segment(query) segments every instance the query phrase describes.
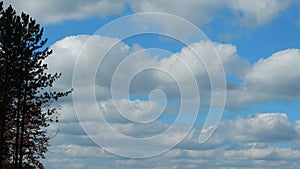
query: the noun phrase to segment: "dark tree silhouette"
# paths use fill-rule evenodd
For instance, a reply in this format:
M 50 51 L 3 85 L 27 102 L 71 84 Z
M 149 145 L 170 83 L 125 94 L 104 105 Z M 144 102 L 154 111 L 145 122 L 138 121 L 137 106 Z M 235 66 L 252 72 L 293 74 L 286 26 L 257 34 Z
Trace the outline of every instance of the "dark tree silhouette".
M 5 168 L 13 168 L 17 169 L 24 168 L 44 168 L 39 158 L 45 158 L 44 154 L 47 150 L 48 142 L 50 138 L 45 129 L 50 123 L 57 120 L 57 110 L 50 107 L 51 103 L 64 96 L 68 95 L 72 91 L 61 92 L 51 91 L 52 83 L 60 77 L 59 73 L 51 74 L 46 73 L 47 65 L 44 60 L 53 52 L 44 46 L 48 39 L 43 39 L 43 28 L 33 19 L 28 15 L 24 13 L 20 15 L 16 14 L 15 10 L 10 6 L 6 9 L 3 8 L 3 2 L 0 2 L 0 114 L 0 154 L 1 158 L 0 169 Z

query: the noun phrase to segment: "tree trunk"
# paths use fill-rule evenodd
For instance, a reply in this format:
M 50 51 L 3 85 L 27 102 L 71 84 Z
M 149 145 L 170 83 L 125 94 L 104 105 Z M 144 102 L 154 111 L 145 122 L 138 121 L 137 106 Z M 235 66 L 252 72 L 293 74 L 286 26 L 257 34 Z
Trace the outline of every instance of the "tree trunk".
M 1 104 L 1 108 L 0 112 L 1 110 L 0 114 L 1 112 L 0 119 L 1 117 L 0 124 L 1 122 L 0 139 L 0 156 L 1 160 L 0 165 L 0 169 L 2 169 L 2 163 L 4 160 L 4 156 L 3 158 L 4 154 L 4 134 L 5 128 L 4 130 L 5 124 L 5 107 L 7 106 L 2 106 Z
M 4 72 L 0 72 L 3 73 L 4 73 L 5 77 L 4 78 L 3 84 L 0 85 L 3 85 L 1 90 L 2 90 L 0 94 L 2 94 L 2 99 L 0 103 L 0 124 L 1 122 L 0 127 L 1 127 L 0 132 L 0 160 L 1 158 L 0 165 L 0 169 L 4 168 L 3 167 L 3 163 L 5 159 L 4 156 L 4 147 L 5 141 L 4 136 L 6 119 L 7 103 L 7 84 L 6 86 L 8 79 L 8 74 L 7 76 L 8 71 L 7 58 L 2 57 L 1 60 L 4 61 L 4 65 L 5 67 Z

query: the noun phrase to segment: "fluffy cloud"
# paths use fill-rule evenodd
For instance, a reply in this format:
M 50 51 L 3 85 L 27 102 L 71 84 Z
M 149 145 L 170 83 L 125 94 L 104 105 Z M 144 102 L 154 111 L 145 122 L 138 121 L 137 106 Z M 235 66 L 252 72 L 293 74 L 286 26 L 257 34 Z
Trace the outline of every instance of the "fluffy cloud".
M 33 1 L 24 0 L 26 1 L 20 0 L 8 0 L 3 3 L 8 4 L 12 4 L 18 11 L 22 11 L 31 14 L 35 18 L 37 18 L 40 22 L 45 23 L 55 23 L 60 22 L 66 20 L 79 19 L 83 19 L 94 16 L 105 17 L 111 15 L 116 15 L 120 13 L 124 10 L 124 4 L 122 1 L 114 0 L 113 1 L 109 0 L 90 0 L 86 1 L 76 0 L 67 0 L 63 1 L 57 0 L 49 1 L 31 0 Z
M 179 87 L 190 96 L 194 96 L 195 90 L 191 85 L 197 81 L 201 94 L 204 96 L 210 94 L 210 86 L 208 77 L 208 73 L 213 74 L 223 73 L 217 62 L 210 59 L 216 57 L 212 47 L 217 51 L 224 66 L 227 74 L 239 77 L 244 75 L 249 68 L 249 63 L 236 55 L 236 49 L 233 45 L 225 44 L 212 43 L 205 41 L 192 44 L 188 47 L 183 48 L 179 53 L 173 54 L 166 58 L 158 59 L 152 56 L 145 50 L 137 46 L 130 47 L 117 39 L 95 35 L 93 36 L 81 35 L 77 36 L 67 37 L 62 40 L 55 43 L 52 47 L 54 53 L 48 60 L 50 72 L 61 72 L 64 76 L 56 82 L 56 86 L 60 88 L 71 88 L 73 72 L 79 67 L 78 74 L 75 78 L 76 82 L 82 90 L 88 90 L 92 87 L 95 78 L 96 96 L 98 100 L 104 100 L 111 98 L 110 93 L 110 88 L 115 87 L 116 90 L 121 89 L 122 85 L 130 81 L 131 83 L 128 89 L 134 95 L 147 97 L 153 89 L 159 89 L 165 92 L 166 96 L 179 99 L 180 94 Z M 113 48 L 104 56 L 103 56 L 113 44 L 118 44 Z M 83 101 L 87 99 L 84 91 L 81 96 Z M 112 79 L 117 80 L 116 86 L 112 86 Z M 80 59 L 77 64 L 74 70 L 77 59 Z M 89 41 L 88 45 L 84 45 L 87 40 Z M 143 71 L 144 68 L 154 68 L 152 69 L 146 69 Z
M 18 1 L 8 0 L 5 4 L 13 4 L 18 10 L 27 12 L 44 23 L 54 23 L 70 19 L 81 19 L 93 16 L 98 16 L 102 17 L 119 14 L 124 10 L 126 6 L 130 7 L 134 12 L 165 12 L 177 15 L 187 19 L 199 25 L 202 25 L 211 21 L 224 9 L 229 9 L 238 20 L 239 18 L 241 24 L 247 26 L 257 26 L 262 25 L 270 21 L 282 11 L 286 9 L 291 4 L 291 0 L 284 1 L 278 0 L 258 0 L 246 2 L 241 0 L 215 1 L 195 0 L 186 1 L 176 0 L 144 0 L 122 1 L 116 0 L 110 1 L 106 0 L 70 1 L 59 1 L 57 0 L 49 2 L 45 2 L 37 0 L 31 1 Z M 159 23 L 164 24 L 164 22 L 158 21 Z
M 56 82 L 56 86 L 61 90 L 72 88 L 72 79 L 75 63 L 79 56 L 83 57 L 81 64 L 83 69 L 81 70 L 77 80 L 78 84 L 82 84 L 81 91 L 88 91 L 95 88 L 96 96 L 97 100 L 103 100 L 111 99 L 111 91 L 112 77 L 118 77 L 117 85 L 125 84 L 130 79 L 130 84 L 126 92 L 135 97 L 148 98 L 152 90 L 159 89 L 163 91 L 168 99 L 179 99 L 180 95 L 179 84 L 184 88 L 187 95 L 193 94 L 195 90 L 189 87 L 194 77 L 198 84 L 201 99 L 201 103 L 208 105 L 210 101 L 211 88 L 206 67 L 208 67 L 210 72 L 218 73 L 219 70 L 215 69 L 214 62 L 210 62 L 211 54 L 207 49 L 213 46 L 219 54 L 227 76 L 239 78 L 239 82 L 228 80 L 228 91 L 226 108 L 233 109 L 245 108 L 255 104 L 270 102 L 276 100 L 288 101 L 295 99 L 299 99 L 299 94 L 297 89 L 300 84 L 299 80 L 300 76 L 299 72 L 300 53 L 299 49 L 288 49 L 275 53 L 268 58 L 262 59 L 252 65 L 237 55 L 237 50 L 235 46 L 228 44 L 210 43 L 204 41 L 192 44 L 188 48 L 184 48 L 178 53 L 172 54 L 168 57 L 160 59 L 154 57 L 144 49 L 136 45 L 130 47 L 117 39 L 100 36 L 81 35 L 77 36 L 67 37 L 62 40 L 57 42 L 52 46 L 54 53 L 49 60 L 50 71 L 57 72 L 62 72 L 62 78 Z M 97 67 L 98 62 L 102 56 L 98 53 L 103 53 L 113 44 L 117 44 L 100 64 L 95 77 L 95 86 L 92 83 L 92 72 L 93 67 Z M 80 96 L 82 102 L 87 102 L 90 97 L 87 92 L 82 92 Z M 157 70 L 141 71 L 142 67 L 153 67 Z M 189 49 L 192 49 L 201 55 L 201 60 Z M 184 71 L 189 69 L 193 72 L 193 76 L 187 76 L 188 72 Z M 89 45 L 82 49 L 86 40 L 90 41 Z M 125 91 L 122 87 L 114 86 L 118 89 Z M 132 75 L 138 71 L 140 71 L 134 78 Z M 164 70 L 170 74 L 167 74 L 157 69 Z M 176 110 L 167 110 L 174 112 L 179 111 L 178 107 Z M 129 55 L 130 59 L 123 61 Z M 122 65 L 122 69 L 117 67 Z M 158 98 L 162 99 L 161 94 Z
M 251 86 L 253 91 L 263 91 L 267 95 L 266 99 L 276 98 L 289 99 L 296 98 L 300 98 L 300 94 L 297 90 L 300 84 L 300 69 L 298 65 L 300 64 L 300 49 L 286 49 L 288 50 L 281 51 L 274 54 L 266 59 L 262 59 L 255 64 L 250 72 L 246 75 L 245 83 L 249 86 Z
M 295 129 L 291 124 L 288 119 L 286 114 L 274 113 L 267 113 L 263 114 L 254 115 L 246 118 L 238 118 L 234 121 L 226 121 L 221 123 L 219 127 L 221 131 L 219 132 L 224 132 L 229 134 L 229 140 L 239 142 L 277 142 L 289 140 L 295 138 L 296 133 Z
M 229 8 L 230 8 L 234 11 L 242 13 L 240 17 L 241 17 L 241 23 L 248 26 L 255 26 L 262 25 L 269 22 L 275 17 L 282 11 L 286 9 L 290 4 L 293 1 L 289 0 L 285 1 L 277 0 L 260 0 L 246 1 L 248 2 L 241 0 L 232 0 L 228 1 L 228 3 Z
M 131 143 L 108 132 L 103 124 L 96 120 L 100 112 L 104 115 L 107 121 L 113 129 L 127 136 L 138 138 L 150 137 L 166 131 L 172 122 L 162 118 L 158 121 L 145 124 L 141 123 L 133 123 L 132 121 L 146 122 L 158 116 L 164 102 L 157 100 L 144 101 L 138 98 L 148 98 L 149 93 L 154 89 L 162 89 L 170 101 L 163 111 L 175 116 L 179 109 L 178 106 L 172 107 L 179 97 L 179 93 L 173 94 L 178 88 L 175 83 L 182 80 L 182 85 L 188 89 L 191 81 L 186 76 L 186 72 L 181 70 L 187 67 L 193 72 L 194 77 L 199 84 L 199 91 L 210 91 L 209 83 L 205 80 L 207 76 L 206 66 L 210 67 L 210 71 L 220 72 L 211 60 L 211 54 L 207 49 L 211 44 L 219 54 L 227 75 L 232 75 L 238 78 L 243 82 L 233 85 L 229 83 L 228 108 L 237 107 L 241 104 L 248 105 L 269 101 L 273 98 L 286 100 L 298 98 L 297 92 L 290 93 L 290 88 L 298 85 L 298 70 L 300 52 L 296 49 L 288 49 L 274 54 L 268 58 L 263 59 L 252 65 L 238 56 L 235 46 L 228 44 L 211 43 L 204 41 L 192 44 L 178 52 L 167 57 L 159 59 L 138 46 L 129 46 L 117 39 L 95 35 L 91 36 L 84 35 L 63 38 L 52 46 L 54 53 L 48 60 L 50 71 L 62 72 L 64 76 L 55 84 L 58 89 L 70 88 L 75 64 L 79 56 L 83 57 L 80 63 L 83 68 L 78 78 L 79 84 L 74 90 L 88 91 L 95 86 L 97 109 L 93 109 L 93 101 L 85 98 L 91 98 L 83 93 L 79 98 L 81 111 L 77 111 L 77 115 L 81 115 L 81 124 L 85 125 L 89 131 L 92 131 L 93 138 L 102 138 L 105 144 L 121 151 L 134 153 Z M 200 168 L 216 168 L 224 166 L 241 168 L 248 165 L 253 168 L 296 167 L 288 161 L 300 159 L 299 145 L 299 122 L 293 124 L 289 122 L 286 114 L 280 113 L 268 113 L 222 121 L 213 136 L 203 144 L 198 144 L 198 138 L 201 130 L 194 127 L 190 133 L 186 133 L 186 124 L 193 122 L 189 118 L 189 111 L 185 112 L 187 121 L 176 128 L 173 133 L 169 133 L 153 142 L 147 142 L 147 146 L 143 145 L 134 145 L 136 149 L 142 149 L 146 151 L 152 151 L 156 148 L 166 147 L 187 135 L 185 139 L 173 149 L 159 156 L 145 159 L 130 159 L 116 156 L 106 152 L 93 143 L 82 129 L 75 113 L 75 109 L 70 101 L 62 103 L 62 113 L 59 133 L 51 142 L 52 146 L 48 155 L 49 159 L 45 162 L 49 168 L 96 168 L 117 168 L 121 166 L 125 168 L 170 168 Z M 119 69 L 119 75 L 120 85 L 124 84 L 136 71 L 145 66 L 150 66 L 164 70 L 170 74 L 163 74 L 159 71 L 141 72 L 134 77 L 128 91 L 138 99 L 117 98 L 114 103 L 111 97 L 111 85 L 115 71 Z M 276 148 L 275 144 L 286 145 L 283 143 L 291 143 L 294 148 Z M 103 58 L 101 54 L 106 52 L 108 47 L 114 44 L 118 44 Z M 202 56 L 206 64 L 205 66 L 191 50 L 192 49 Z M 95 76 L 91 73 L 93 68 L 102 60 Z M 150 104 L 152 110 L 145 117 L 142 111 L 149 110 Z M 91 44 L 82 48 L 87 40 L 90 40 Z M 201 101 L 209 104 L 209 97 Z M 56 132 L 56 126 L 53 126 L 52 133 Z M 89 80 L 95 78 L 94 84 Z M 194 91 L 187 90 L 188 95 Z M 114 106 L 118 104 L 119 110 Z M 173 81 L 172 77 L 178 80 Z
M 266 113 L 245 117 L 241 117 L 231 120 L 223 120 L 213 137 L 207 142 L 203 144 L 198 144 L 196 135 L 198 135 L 199 131 L 194 132 L 185 140 L 173 149 L 156 157 L 141 159 L 124 158 L 110 154 L 94 144 L 86 144 L 89 140 L 84 140 L 84 135 L 71 135 L 64 130 L 56 137 L 52 141 L 52 145 L 48 154 L 47 167 L 56 168 L 59 166 L 67 168 L 98 168 L 96 167 L 105 168 L 133 168 L 197 168 L 200 166 L 204 168 L 229 167 L 235 167 L 240 168 L 244 167 L 259 168 L 272 168 L 276 167 L 295 168 L 296 163 L 300 158 L 300 150 L 284 147 L 279 148 L 273 147 L 273 143 L 277 143 L 291 142 L 298 139 L 299 135 L 294 132 L 299 128 L 297 124 L 291 124 L 287 119 L 286 114 L 276 113 Z M 162 128 L 157 125 L 151 127 L 141 128 L 136 126 L 132 127 L 126 127 L 134 124 L 126 123 L 119 126 L 121 128 L 127 128 L 127 134 L 130 132 L 136 136 L 140 133 L 151 131 L 161 132 Z M 166 137 L 165 140 L 156 140 L 159 142 L 151 143 L 157 146 L 166 143 L 173 137 Z M 126 142 L 120 142 L 122 147 L 126 147 Z M 69 144 L 61 144 L 60 142 L 66 143 L 67 140 Z M 79 125 L 74 122 L 72 126 Z M 69 124 L 61 124 L 64 126 Z
M 255 63 L 245 76 L 243 84 L 237 85 L 234 88 L 234 90 L 229 91 L 229 104 L 233 104 L 233 107 L 241 105 L 245 106 L 257 103 L 262 103 L 271 101 L 276 100 L 287 100 L 287 101 L 300 98 L 300 96 L 298 88 L 300 84 L 300 75 L 299 71 L 300 57 L 300 53 L 299 49 L 287 49 L 276 53 L 265 59 L 262 59 Z
M 205 132 L 205 129 L 194 131 L 192 138 L 187 138 L 184 142 L 177 146 L 180 148 L 186 149 L 201 150 L 212 149 L 216 148 L 223 147 L 230 149 L 260 148 L 267 148 L 270 143 L 278 143 L 287 141 L 296 140 L 298 137 L 297 131 L 298 131 L 297 125 L 292 125 L 289 121 L 286 114 L 278 113 L 266 113 L 262 114 L 259 114 L 246 117 L 239 117 L 233 120 L 225 120 L 221 121 L 211 139 L 203 144 L 199 144 L 197 136 L 199 135 L 199 132 Z
M 108 101 L 100 102 L 99 106 L 100 110 L 109 122 L 114 122 L 118 121 L 122 122 L 122 121 L 126 122 L 125 118 L 126 119 L 127 119 L 134 122 L 143 123 L 148 123 L 153 121 L 159 117 L 164 111 L 165 110 L 165 106 L 160 104 L 160 103 L 152 101 L 145 101 L 139 100 L 129 101 L 126 99 L 121 99 L 123 100 Z M 120 113 L 115 113 L 118 112 Z
M 180 88 L 185 90 L 186 95 L 195 96 L 195 88 L 189 86 L 196 80 L 200 94 L 202 103 L 206 104 L 210 104 L 210 97 L 211 85 L 209 81 L 208 73 L 221 74 L 219 67 L 215 66 L 215 62 L 211 62 L 213 55 L 209 49 L 213 46 L 219 55 L 227 76 L 233 76 L 240 79 L 241 82 L 236 83 L 229 78 L 227 102 L 227 108 L 231 109 L 248 107 L 254 104 L 262 103 L 277 100 L 288 100 L 299 99 L 299 94 L 297 89 L 300 84 L 299 77 L 300 52 L 299 49 L 289 49 L 280 51 L 265 59 L 261 59 L 256 63 L 251 65 L 245 60 L 238 56 L 235 46 L 228 44 L 211 43 L 204 41 L 192 44 L 188 47 L 183 48 L 179 53 L 172 54 L 168 57 L 158 59 L 139 46 L 129 46 L 121 42 L 117 39 L 94 35 L 92 36 L 86 35 L 67 37 L 53 45 L 54 54 L 48 60 L 50 71 L 62 72 L 62 78 L 56 82 L 56 86 L 60 89 L 67 89 L 72 87 L 73 72 L 77 59 L 80 59 L 75 70 L 80 70 L 75 80 L 79 88 L 74 91 L 81 91 L 79 97 L 81 101 L 89 103 L 91 98 L 86 91 L 91 91 L 95 88 L 96 100 L 106 100 L 112 98 L 111 87 L 113 87 L 116 92 L 122 99 L 129 94 L 135 97 L 141 97 L 148 98 L 153 90 L 158 89 L 164 92 L 165 96 L 160 94 L 156 95 L 157 99 L 171 98 L 176 100 L 180 98 Z M 113 44 L 117 44 L 104 57 L 103 55 Z M 151 67 L 155 69 L 143 69 L 143 68 Z M 84 45 L 87 40 L 89 41 L 88 45 Z M 113 79 L 114 81 L 115 86 L 112 86 Z M 197 52 L 198 56 L 193 52 Z
M 57 81 L 56 86 L 60 89 L 67 89 L 72 87 L 72 79 L 75 63 L 80 55 L 81 60 L 79 64 L 81 69 L 77 77 L 76 82 L 80 87 L 81 91 L 89 91 L 95 87 L 96 96 L 97 100 L 104 100 L 111 99 L 111 87 L 113 79 L 116 80 L 114 85 L 116 91 L 120 90 L 121 94 L 126 94 L 130 93 L 133 96 L 147 98 L 155 88 L 163 91 L 168 99 L 179 99 L 180 95 L 180 88 L 185 89 L 186 95 L 194 96 L 195 88 L 191 87 L 193 80 L 196 80 L 201 97 L 202 103 L 209 104 L 210 98 L 211 85 L 209 81 L 208 73 L 221 73 L 215 62 L 211 62 L 213 55 L 209 49 L 213 46 L 219 55 L 225 71 L 226 75 L 238 78 L 242 82 L 236 83 L 229 78 L 228 87 L 227 108 L 242 108 L 255 104 L 278 100 L 288 100 L 299 99 L 299 94 L 297 89 L 300 84 L 299 63 L 300 65 L 300 51 L 297 49 L 289 49 L 282 51 L 276 53 L 267 58 L 263 59 L 252 65 L 237 55 L 237 51 L 235 46 L 228 44 L 211 43 L 204 41 L 192 44 L 184 48 L 178 53 L 172 54 L 168 57 L 160 59 L 154 57 L 144 49 L 136 45 L 131 47 L 122 42 L 117 39 L 95 35 L 92 36 L 86 35 L 67 37 L 62 40 L 57 42 L 52 47 L 55 53 L 48 59 L 50 71 L 62 72 L 63 76 Z M 84 102 L 88 102 L 88 92 L 81 92 L 80 99 Z M 118 44 L 113 48 L 104 57 L 103 54 L 114 44 Z M 124 84 L 130 82 L 128 88 L 124 89 Z M 163 95 L 157 95 L 158 99 L 163 99 Z M 87 40 L 89 40 L 89 45 L 84 46 Z M 141 70 L 148 67 L 152 67 L 153 69 Z M 195 50 L 200 56 L 199 60 L 199 56 L 195 55 Z
M 270 0 L 256 1 L 251 1 L 247 2 L 240 0 L 218 1 L 211 2 L 213 1 L 196 0 L 188 1 L 188 2 L 177 0 L 169 1 L 157 0 L 159 1 L 152 0 L 148 0 L 140 1 L 136 0 L 132 5 L 133 10 L 137 12 L 150 12 L 154 11 L 159 12 L 165 12 L 180 16 L 189 20 L 196 24 L 201 25 L 209 22 L 213 20 L 220 11 L 226 8 L 232 10 L 233 16 L 240 20 L 240 23 L 245 26 L 257 26 L 262 25 L 270 21 L 282 11 L 286 9 L 289 5 L 291 1 L 282 1 L 278 0 L 274 1 Z

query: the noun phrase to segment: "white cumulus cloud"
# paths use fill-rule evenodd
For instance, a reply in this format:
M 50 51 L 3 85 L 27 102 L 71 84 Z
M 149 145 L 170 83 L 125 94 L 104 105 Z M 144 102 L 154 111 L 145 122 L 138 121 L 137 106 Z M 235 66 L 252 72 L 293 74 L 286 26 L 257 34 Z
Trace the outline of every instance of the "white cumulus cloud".
M 127 6 L 134 12 L 164 12 L 173 14 L 187 19 L 198 25 L 202 25 L 210 22 L 219 15 L 222 10 L 229 9 L 236 20 L 237 19 L 243 26 L 259 26 L 268 23 L 282 11 L 283 11 L 294 1 L 288 0 L 284 1 L 280 0 L 255 0 L 251 1 L 235 0 L 222 1 L 218 0 L 216 1 L 194 0 L 185 1 L 177 0 L 134 0 L 130 1 L 112 0 L 89 0 L 85 1 L 75 0 L 68 0 L 64 1 L 54 0 L 50 1 L 32 0 L 9 0 L 4 3 L 14 5 L 17 10 L 26 12 L 30 14 L 41 22 L 46 23 L 57 23 L 65 20 L 80 19 L 96 16 L 103 17 L 121 14 Z M 163 19 L 154 18 L 156 23 L 164 24 Z M 166 27 L 169 25 L 163 25 Z

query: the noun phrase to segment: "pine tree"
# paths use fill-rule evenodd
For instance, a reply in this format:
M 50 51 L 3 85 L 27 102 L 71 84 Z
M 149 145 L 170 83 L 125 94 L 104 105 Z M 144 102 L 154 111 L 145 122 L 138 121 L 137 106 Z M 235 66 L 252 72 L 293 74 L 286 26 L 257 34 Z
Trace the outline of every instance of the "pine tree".
M 47 74 L 47 65 L 44 61 L 53 51 L 44 47 L 48 39 L 43 39 L 43 28 L 33 19 L 28 15 L 24 13 L 17 15 L 14 9 L 10 5 L 7 9 L 3 9 L 3 2 L 0 2 L 0 76 L 1 81 L 0 86 L 0 152 L 1 158 L 0 169 L 5 168 L 44 168 L 39 158 L 45 158 L 45 152 L 47 151 L 48 143 L 50 138 L 45 129 L 53 121 L 57 121 L 57 110 L 54 108 L 50 108 L 51 103 L 64 96 L 68 95 L 72 91 L 61 92 L 51 91 L 52 84 L 62 75 L 57 73 L 51 74 Z

